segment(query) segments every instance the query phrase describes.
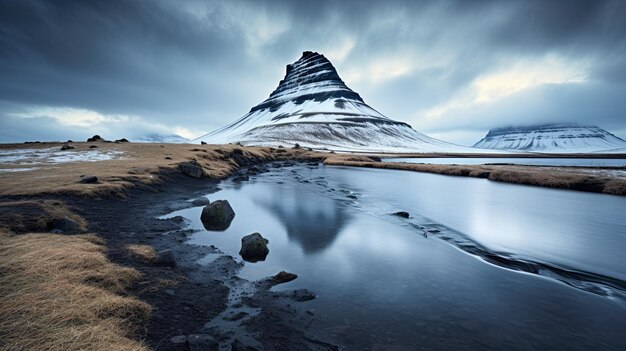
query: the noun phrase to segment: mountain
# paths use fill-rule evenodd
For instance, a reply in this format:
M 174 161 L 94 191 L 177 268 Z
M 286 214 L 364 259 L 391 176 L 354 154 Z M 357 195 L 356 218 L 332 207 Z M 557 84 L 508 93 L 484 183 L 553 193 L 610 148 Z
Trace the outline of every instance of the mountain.
M 452 144 L 429 137 L 414 130 L 406 123 L 389 119 L 365 103 L 360 95 L 346 86 L 329 60 L 319 53 L 307 51 L 294 63 L 286 66 L 286 74 L 284 78 L 266 100 L 255 106 L 245 115 L 231 124 L 196 139 L 196 140 L 216 144 L 241 142 L 245 145 L 275 146 L 280 145 L 290 146 L 298 143 L 304 147 L 350 151 L 411 152 L 477 152 L 470 148 Z
M 133 138 L 130 140 L 134 142 L 155 143 L 188 143 L 191 141 L 177 134 L 164 134 L 152 133 L 142 136 Z
M 560 124 L 547 124 L 518 127 L 508 127 L 491 129 L 484 138 L 477 142 L 473 147 L 487 149 L 516 150 L 555 153 L 579 153 L 607 151 L 612 152 L 626 147 L 626 141 L 597 126 L 586 126 L 570 123 L 562 123 Z

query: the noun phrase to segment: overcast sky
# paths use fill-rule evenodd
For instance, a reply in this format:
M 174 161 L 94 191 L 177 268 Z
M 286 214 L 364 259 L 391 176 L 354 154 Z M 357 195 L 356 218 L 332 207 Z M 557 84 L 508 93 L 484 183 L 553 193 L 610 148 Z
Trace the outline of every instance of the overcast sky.
M 285 74 L 285 65 L 296 61 L 304 50 L 319 51 L 331 60 L 348 86 L 359 93 L 369 105 L 392 119 L 408 122 L 418 131 L 455 143 L 472 144 L 493 127 L 549 122 L 574 122 L 598 125 L 626 139 L 626 1 L 387 1 L 114 1 L 68 1 L 0 0 L 0 141 L 83 139 L 96 133 L 108 138 L 131 137 L 151 133 L 177 133 L 186 137 L 196 137 L 241 117 L 253 106 L 267 98 Z

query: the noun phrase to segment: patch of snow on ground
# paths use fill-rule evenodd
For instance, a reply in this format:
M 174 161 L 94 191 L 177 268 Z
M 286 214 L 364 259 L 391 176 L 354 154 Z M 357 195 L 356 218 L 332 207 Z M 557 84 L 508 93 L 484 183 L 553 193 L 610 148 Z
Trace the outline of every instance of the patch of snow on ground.
M 22 172 L 34 170 L 39 168 L 37 167 L 33 167 L 35 168 L 14 168 L 0 169 L 0 173 L 5 172 Z
M 0 165 L 6 165 L 13 164 L 24 165 L 28 164 L 32 165 L 37 164 L 56 164 L 70 162 L 95 162 L 122 158 L 123 151 L 109 150 L 96 150 L 80 151 L 70 150 L 62 151 L 58 148 L 33 149 L 0 150 Z M 6 172 L 8 170 L 2 169 Z

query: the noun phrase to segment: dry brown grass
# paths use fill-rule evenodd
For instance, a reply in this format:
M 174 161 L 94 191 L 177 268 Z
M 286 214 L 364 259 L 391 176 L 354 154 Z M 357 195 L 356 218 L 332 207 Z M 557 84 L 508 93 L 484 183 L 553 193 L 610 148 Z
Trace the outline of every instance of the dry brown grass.
M 328 157 L 323 163 L 329 165 L 401 170 L 431 173 L 446 175 L 485 178 L 494 181 L 509 183 L 593 192 L 603 193 L 615 195 L 626 195 L 626 178 L 611 177 L 601 173 L 594 174 L 587 169 L 572 167 L 547 167 L 512 165 L 443 165 L 388 162 L 358 161 L 352 161 L 350 156 Z
M 318 154 L 300 149 L 278 149 L 255 147 L 243 147 L 236 145 L 199 145 L 181 144 L 109 143 L 100 142 L 90 143 L 71 143 L 77 148 L 70 152 L 83 152 L 89 150 L 89 145 L 98 145 L 97 150 L 106 151 L 110 150 L 121 151 L 123 159 L 118 159 L 94 162 L 75 162 L 41 166 L 41 168 L 23 172 L 0 172 L 0 195 L 46 195 L 69 194 L 88 197 L 124 196 L 128 190 L 139 184 L 151 185 L 164 181 L 164 175 L 169 171 L 177 172 L 177 165 L 183 161 L 197 160 L 202 166 L 207 177 L 217 179 L 226 177 L 239 168 L 236 159 L 267 161 L 278 159 L 289 159 L 314 157 L 321 158 Z M 60 148 L 63 143 L 48 143 L 44 144 L 0 144 L 0 150 L 32 148 Z M 96 175 L 100 183 L 92 184 L 79 184 L 80 175 Z M 19 168 L 25 166 L 17 164 L 3 164 L 2 168 Z
M 122 296 L 125 289 L 140 276 L 136 270 L 112 264 L 103 253 L 105 249 L 100 239 L 92 235 L 69 236 L 50 234 L 11 235 L 4 231 L 0 231 L 0 339 L 4 343 L 0 349 L 9 350 L 148 350 L 145 346 L 131 338 L 139 332 L 138 328 L 146 323 L 151 313 L 150 306 L 133 298 Z
M 157 253 L 153 247 L 149 245 L 139 244 L 130 244 L 125 246 L 125 249 L 129 254 L 132 258 L 138 259 L 144 262 L 151 263 L 155 261 L 157 257 Z
M 85 232 L 87 224 L 83 217 L 72 212 L 66 205 L 59 201 L 51 200 L 24 200 L 22 201 L 16 201 L 0 202 L 0 228 L 4 227 L 8 230 L 18 233 L 33 232 L 45 232 L 49 230 L 49 225 L 55 220 L 67 219 L 76 223 L 79 227 L 78 232 Z

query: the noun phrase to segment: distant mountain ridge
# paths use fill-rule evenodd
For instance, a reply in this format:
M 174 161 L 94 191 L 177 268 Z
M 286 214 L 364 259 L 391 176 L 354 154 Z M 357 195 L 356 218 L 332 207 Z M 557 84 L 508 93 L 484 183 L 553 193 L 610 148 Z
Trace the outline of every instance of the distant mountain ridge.
M 166 134 L 152 133 L 147 135 L 131 138 L 131 141 L 135 142 L 154 143 L 186 143 L 190 142 L 190 140 L 181 136 L 177 134 Z
M 539 152 L 562 153 L 575 153 L 611 151 L 626 147 L 626 141 L 597 126 L 588 126 L 571 123 L 551 123 L 544 124 L 514 127 L 504 127 L 491 129 L 484 138 L 477 142 L 473 147 L 487 149 L 513 150 Z
M 286 67 L 286 74 L 277 87 L 266 100 L 251 108 L 248 113 L 231 124 L 198 138 L 194 140 L 217 144 L 241 142 L 245 145 L 273 146 L 282 145 L 289 146 L 297 143 L 304 147 L 323 148 L 334 150 L 356 151 L 403 152 L 477 152 L 473 149 L 449 143 L 429 137 L 412 129 L 409 124 L 388 118 L 365 103 L 359 94 L 347 87 L 330 61 L 322 55 L 315 52 L 305 51 L 300 59 Z

